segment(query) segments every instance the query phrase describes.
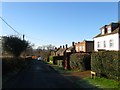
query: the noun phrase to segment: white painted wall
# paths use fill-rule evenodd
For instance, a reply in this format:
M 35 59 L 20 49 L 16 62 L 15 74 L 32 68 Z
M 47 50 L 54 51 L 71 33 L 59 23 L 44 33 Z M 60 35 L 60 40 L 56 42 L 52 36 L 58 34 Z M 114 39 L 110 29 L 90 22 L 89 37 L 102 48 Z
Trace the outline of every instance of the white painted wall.
M 119 34 L 117 33 L 115 34 L 113 34 L 99 37 L 95 38 L 94 39 L 94 51 L 99 51 L 96 49 L 100 49 L 111 50 L 117 50 L 115 51 L 120 50 L 120 46 L 119 48 L 120 44 Z M 110 47 L 109 43 L 110 39 L 113 40 L 113 47 Z M 98 48 L 97 46 L 97 42 L 100 42 L 100 47 Z M 104 41 L 106 41 L 106 46 L 104 49 Z

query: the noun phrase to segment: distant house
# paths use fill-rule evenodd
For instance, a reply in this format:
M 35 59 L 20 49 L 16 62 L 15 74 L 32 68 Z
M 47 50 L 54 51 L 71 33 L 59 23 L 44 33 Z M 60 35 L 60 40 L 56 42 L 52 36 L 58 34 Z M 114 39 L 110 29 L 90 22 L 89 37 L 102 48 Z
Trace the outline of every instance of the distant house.
M 72 53 L 76 52 L 75 49 L 75 44 L 76 43 L 72 42 L 72 46 L 70 46 L 70 47 L 66 49 L 66 53 Z
M 101 33 L 94 37 L 94 51 L 105 50 L 113 50 L 117 51 L 120 50 L 120 23 L 112 23 L 108 25 L 106 25 L 100 28 Z
M 52 56 L 56 56 L 56 52 L 60 49 L 58 48 L 59 49 L 55 48 L 53 51 L 52 49 L 50 55 Z
M 94 49 L 94 42 L 92 41 L 83 40 L 85 41 L 81 42 L 75 43 L 75 48 L 76 52 L 92 52 Z
M 67 44 L 65 48 L 63 44 L 63 49 L 61 45 L 60 47 L 56 52 L 56 56 L 64 56 L 64 54 L 67 48 Z

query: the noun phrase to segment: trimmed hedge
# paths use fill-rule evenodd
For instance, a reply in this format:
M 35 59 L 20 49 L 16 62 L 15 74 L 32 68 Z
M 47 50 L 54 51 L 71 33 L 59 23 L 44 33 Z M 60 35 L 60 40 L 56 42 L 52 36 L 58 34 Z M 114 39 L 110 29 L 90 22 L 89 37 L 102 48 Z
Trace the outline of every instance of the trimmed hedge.
M 92 71 L 95 71 L 96 72 L 98 76 L 100 76 L 112 79 L 119 80 L 120 80 L 120 51 L 100 51 L 98 52 L 93 52 L 91 56 L 91 67 Z
M 91 58 L 91 54 L 89 53 L 73 53 L 75 54 L 71 54 L 70 57 L 70 65 L 71 69 L 74 69 L 82 71 L 89 70 L 91 69 L 91 64 L 90 66 Z

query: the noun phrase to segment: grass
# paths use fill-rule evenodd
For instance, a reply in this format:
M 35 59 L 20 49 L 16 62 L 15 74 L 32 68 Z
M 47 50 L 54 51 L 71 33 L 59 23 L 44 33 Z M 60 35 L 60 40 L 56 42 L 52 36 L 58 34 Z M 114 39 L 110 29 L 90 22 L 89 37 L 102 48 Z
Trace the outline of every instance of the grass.
M 118 90 L 120 90 L 120 82 L 114 80 L 103 78 L 97 77 L 94 79 L 93 79 L 90 77 L 84 77 L 86 78 L 79 79 L 75 81 L 76 83 L 77 84 L 82 87 L 87 88 L 94 88 L 95 90 L 104 89 L 110 89 L 114 88 Z M 65 73 L 70 73 L 77 72 L 81 72 L 78 70 L 64 70 L 64 68 L 57 65 L 53 65 L 51 62 L 50 64 L 54 69 L 60 73 L 64 74 Z
M 60 73 L 65 73 L 63 74 L 68 73 L 79 72 L 79 70 L 65 70 L 64 68 L 57 65 L 55 65 L 51 64 L 51 65 L 54 69 Z
M 96 77 L 95 79 L 91 79 L 91 77 L 85 77 L 87 78 L 83 78 L 83 80 L 87 81 L 91 84 L 100 88 L 119 88 L 120 90 L 120 82 L 113 80 L 104 78 Z

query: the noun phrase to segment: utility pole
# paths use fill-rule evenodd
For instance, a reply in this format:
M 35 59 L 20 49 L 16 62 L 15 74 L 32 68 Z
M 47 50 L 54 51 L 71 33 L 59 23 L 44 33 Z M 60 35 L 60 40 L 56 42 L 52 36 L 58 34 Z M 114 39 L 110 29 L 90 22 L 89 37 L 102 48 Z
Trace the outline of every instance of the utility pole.
M 24 40 L 25 35 L 23 33 L 23 42 Z
M 24 56 L 24 60 L 26 57 L 26 51 L 25 49 Z M 25 35 L 23 33 L 23 42 L 24 40 Z

